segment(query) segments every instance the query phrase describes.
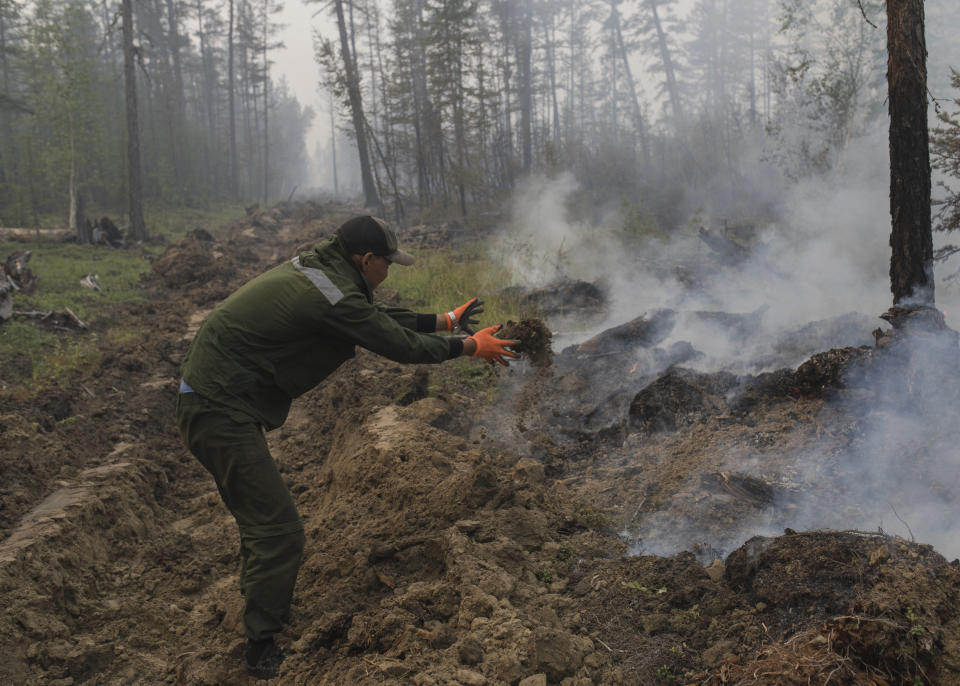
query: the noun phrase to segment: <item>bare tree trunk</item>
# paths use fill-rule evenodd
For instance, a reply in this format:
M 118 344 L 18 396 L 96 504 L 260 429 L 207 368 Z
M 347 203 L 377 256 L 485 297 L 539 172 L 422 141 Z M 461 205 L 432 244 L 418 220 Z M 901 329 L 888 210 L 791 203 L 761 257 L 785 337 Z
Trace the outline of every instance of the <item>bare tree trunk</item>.
M 70 231 L 76 234 L 79 242 L 84 244 L 82 233 L 79 229 L 83 223 L 78 221 L 78 198 L 76 161 L 71 159 L 70 164 L 68 185 L 69 189 L 68 227 Z
M 142 206 L 142 189 L 136 85 L 135 76 L 135 58 L 133 40 L 133 23 L 132 0 L 122 0 L 121 6 L 124 55 L 125 105 L 126 112 L 129 210 L 131 225 L 131 235 L 134 240 L 145 240 L 147 235 Z
M 342 0 L 334 0 L 341 43 L 341 51 L 344 62 L 349 100 L 360 161 L 362 182 L 365 199 L 365 205 L 370 208 L 380 208 L 380 201 L 373 178 L 367 145 L 361 94 L 359 84 L 359 78 L 357 74 L 351 50 L 351 42 L 348 36 Z
M 332 90 L 329 95 L 330 117 L 331 139 L 332 166 L 334 190 L 334 197 L 339 196 L 338 179 L 336 145 L 335 104 Z
M 513 114 L 513 107 L 511 97 L 511 89 L 512 67 L 510 59 L 510 40 L 511 34 L 510 27 L 512 7 L 506 2 L 501 17 L 501 32 L 503 39 L 501 58 L 502 76 L 502 114 L 503 137 L 500 147 L 499 155 L 502 159 L 503 178 L 501 183 L 503 188 L 512 188 L 514 181 L 514 138 L 512 118 Z
M 237 166 L 236 120 L 235 109 L 235 79 L 234 56 L 234 0 L 229 0 L 228 47 L 228 83 L 230 158 L 230 191 L 232 199 L 236 200 L 239 196 Z
M 183 192 L 190 184 L 184 159 L 184 148 L 182 140 L 185 119 L 183 77 L 180 52 L 179 22 L 176 4 L 171 0 L 166 0 L 168 19 L 168 35 L 167 40 L 173 74 L 172 91 L 169 102 L 171 114 L 168 124 L 170 128 L 170 142 L 176 180 L 176 183 Z
M 415 0 L 416 40 L 414 44 L 413 52 L 415 63 L 413 71 L 414 124 L 416 143 L 416 153 L 418 188 L 418 198 L 421 206 L 427 206 L 433 201 L 433 195 L 430 174 L 430 169 L 425 142 L 424 128 L 427 124 L 428 106 L 428 94 L 426 80 L 426 63 L 425 42 L 423 38 L 423 0 Z
M 263 133 L 263 186 L 262 190 L 263 196 L 263 207 L 268 206 L 269 200 L 269 132 L 268 128 L 269 118 L 269 77 L 265 75 L 264 84 L 264 105 L 263 124 L 264 128 Z M 265 72 L 267 68 L 265 64 Z
M 627 82 L 630 92 L 633 119 L 640 145 L 642 158 L 645 164 L 649 163 L 649 152 L 644 120 L 640 109 L 639 100 L 622 33 L 618 11 L 615 4 L 611 1 L 611 7 L 618 51 L 623 62 Z
M 649 0 L 648 4 L 651 11 L 657 36 L 658 46 L 665 73 L 667 87 L 673 112 L 679 130 L 683 122 L 683 113 L 680 101 L 679 92 L 672 57 L 666 41 L 666 36 L 658 13 L 656 0 Z
M 207 135 L 202 147 L 202 161 L 204 172 L 204 180 L 208 188 L 207 192 L 222 190 L 222 182 L 220 176 L 220 165 L 212 165 L 210 142 L 216 140 L 217 129 L 216 125 L 217 115 L 215 86 L 217 82 L 217 76 L 208 44 L 207 31 L 204 13 L 203 0 L 197 0 L 195 10 L 197 14 L 197 36 L 200 55 L 202 76 L 201 80 L 207 129 Z
M 931 215 L 931 187 L 927 119 L 926 57 L 923 0 L 887 0 L 888 31 L 888 77 L 890 124 L 889 137 L 891 174 L 890 193 L 892 228 L 890 243 L 892 250 L 890 273 L 894 304 L 934 305 Z
M 552 138 L 555 143 L 560 141 L 560 116 L 556 70 L 556 39 L 555 16 L 551 11 L 549 26 L 544 30 L 547 55 L 547 66 L 549 77 L 550 91 L 549 96 L 552 115 Z
M 69 161 L 68 194 L 69 200 L 68 215 L 68 227 L 72 233 L 77 234 L 79 242 L 83 244 L 82 236 L 78 230 L 78 226 L 81 224 L 78 220 L 78 179 L 74 124 L 71 116 L 69 122 L 69 149 L 70 157 Z
M 0 117 L 3 141 L 0 145 L 0 182 L 5 181 L 8 174 L 13 173 L 14 167 L 12 149 L 13 134 L 11 114 L 6 107 L 0 110 Z M 8 57 L 9 51 L 7 43 L 7 28 L 3 12 L 0 12 L 0 75 L 2 75 L 2 94 L 8 97 L 10 93 L 10 65 Z
M 456 143 L 457 165 L 457 186 L 461 217 L 467 217 L 467 209 L 465 183 L 466 167 L 466 136 L 464 118 L 464 98 L 463 47 L 458 40 L 457 51 L 457 58 L 454 111 L 454 123 Z
M 532 16 L 530 0 L 524 0 L 522 6 L 521 23 L 518 50 L 519 93 L 521 113 L 521 139 L 523 172 L 530 173 L 532 166 L 532 69 L 531 65 L 532 49 Z
M 73 209 L 73 213 L 75 217 L 77 239 L 80 244 L 87 244 L 92 242 L 91 226 L 86 216 L 83 192 L 83 186 L 78 188 L 75 205 Z
M 263 13 L 262 57 L 263 61 L 263 91 L 264 103 L 263 126 L 263 206 L 267 207 L 269 203 L 269 130 L 268 126 L 269 120 L 269 88 L 270 82 L 268 53 L 269 43 L 269 0 L 264 0 Z

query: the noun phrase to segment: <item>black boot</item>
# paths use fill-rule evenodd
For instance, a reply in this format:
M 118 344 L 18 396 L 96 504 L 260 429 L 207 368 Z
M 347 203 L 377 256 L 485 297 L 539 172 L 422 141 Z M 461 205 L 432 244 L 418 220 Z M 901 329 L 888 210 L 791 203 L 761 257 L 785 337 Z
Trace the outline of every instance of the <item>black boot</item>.
M 245 655 L 247 671 L 250 675 L 260 679 L 271 679 L 278 675 L 280 666 L 286 655 L 275 643 L 272 637 L 258 641 L 248 640 Z

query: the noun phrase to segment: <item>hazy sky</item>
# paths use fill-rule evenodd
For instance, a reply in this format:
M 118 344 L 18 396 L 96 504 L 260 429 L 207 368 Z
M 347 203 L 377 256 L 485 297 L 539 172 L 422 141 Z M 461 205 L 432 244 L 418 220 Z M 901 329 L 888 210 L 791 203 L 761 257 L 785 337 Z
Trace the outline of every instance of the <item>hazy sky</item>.
M 278 80 L 282 76 L 286 79 L 290 89 L 304 107 L 312 107 L 314 112 L 313 128 L 307 141 L 307 152 L 312 155 L 317 141 L 329 137 L 330 133 L 329 101 L 327 95 L 319 93 L 320 71 L 313 57 L 313 33 L 318 28 L 328 38 L 335 38 L 335 26 L 325 3 L 306 3 L 301 0 L 286 0 L 279 20 L 284 26 L 279 35 L 287 47 L 274 53 L 273 78 Z

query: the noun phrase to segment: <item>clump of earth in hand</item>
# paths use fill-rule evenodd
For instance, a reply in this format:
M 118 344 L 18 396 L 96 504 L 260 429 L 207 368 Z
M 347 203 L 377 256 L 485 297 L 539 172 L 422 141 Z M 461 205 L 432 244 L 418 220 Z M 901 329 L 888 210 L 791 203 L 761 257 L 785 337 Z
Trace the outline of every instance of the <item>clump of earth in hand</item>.
M 534 367 L 545 368 L 552 365 L 553 353 L 551 345 L 552 333 L 541 319 L 529 318 L 518 322 L 508 321 L 500 333 L 500 337 L 519 341 L 516 345 L 512 346 L 513 350 L 529 360 Z

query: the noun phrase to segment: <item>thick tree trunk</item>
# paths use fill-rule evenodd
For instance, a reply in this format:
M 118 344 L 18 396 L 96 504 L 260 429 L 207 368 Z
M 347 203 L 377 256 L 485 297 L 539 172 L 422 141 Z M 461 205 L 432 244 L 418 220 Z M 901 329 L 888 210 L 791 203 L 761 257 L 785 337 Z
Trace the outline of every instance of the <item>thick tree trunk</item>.
M 890 193 L 892 228 L 890 243 L 892 250 L 890 273 L 894 304 L 915 305 L 934 305 L 931 215 L 931 187 L 927 119 L 926 57 L 923 0 L 888 0 L 888 76 L 890 121 L 889 140 L 891 172 Z
M 366 206 L 370 208 L 379 208 L 380 201 L 373 178 L 367 144 L 359 80 L 352 56 L 351 42 L 347 32 L 342 0 L 335 0 L 334 4 L 337 18 L 341 44 L 341 49 L 346 76 L 348 94 L 361 168 L 361 177 Z
M 125 101 L 127 134 L 128 182 L 129 210 L 131 225 L 131 235 L 134 240 L 145 240 L 147 236 L 142 207 L 142 189 L 136 85 L 135 78 L 135 59 L 133 41 L 133 23 L 132 0 L 122 0 L 122 25 L 124 60 Z

